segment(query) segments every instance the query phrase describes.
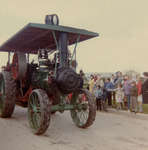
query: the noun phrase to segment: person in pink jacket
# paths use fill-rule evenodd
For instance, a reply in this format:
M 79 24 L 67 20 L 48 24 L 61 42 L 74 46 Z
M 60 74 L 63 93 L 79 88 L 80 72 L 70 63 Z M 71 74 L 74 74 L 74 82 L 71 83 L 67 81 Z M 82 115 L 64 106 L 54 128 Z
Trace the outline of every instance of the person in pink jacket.
M 142 102 L 143 102 L 142 97 L 142 83 L 141 79 L 139 79 L 137 84 L 138 94 L 138 108 L 140 113 L 144 112 L 143 111 Z

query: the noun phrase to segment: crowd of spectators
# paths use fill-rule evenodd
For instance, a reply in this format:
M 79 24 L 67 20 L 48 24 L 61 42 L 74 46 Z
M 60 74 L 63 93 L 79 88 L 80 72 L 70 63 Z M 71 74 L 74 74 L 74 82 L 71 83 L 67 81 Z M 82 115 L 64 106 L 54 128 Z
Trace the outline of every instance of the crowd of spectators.
M 102 110 L 107 111 L 108 108 L 117 108 L 115 109 L 120 110 L 122 109 L 137 113 L 138 112 L 143 112 L 142 105 L 142 79 L 141 77 L 133 78 L 130 77 L 126 74 L 123 75 L 122 72 L 118 71 L 110 77 L 108 78 L 106 78 L 98 74 L 97 75 L 93 74 L 90 77 L 89 81 L 84 80 L 84 84 L 83 85 L 89 90 L 91 94 L 95 96 L 97 110 Z

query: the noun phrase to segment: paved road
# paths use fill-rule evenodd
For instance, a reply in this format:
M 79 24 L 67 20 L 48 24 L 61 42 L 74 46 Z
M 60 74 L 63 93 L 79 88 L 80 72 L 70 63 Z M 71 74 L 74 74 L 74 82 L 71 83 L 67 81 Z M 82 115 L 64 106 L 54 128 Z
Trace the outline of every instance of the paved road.
M 41 136 L 37 136 L 32 134 L 31 130 L 29 127 L 27 119 L 27 110 L 23 108 L 16 107 L 15 112 L 11 119 L 0 119 L 0 150 L 148 150 L 148 116 L 140 114 L 137 115 L 126 112 L 121 112 L 119 113 L 115 111 L 111 110 L 107 113 L 103 113 L 97 112 L 97 116 L 94 125 L 87 129 L 80 129 L 75 126 L 71 120 L 69 112 L 65 112 L 63 115 L 58 113 L 52 116 L 51 124 L 48 130 L 45 135 Z

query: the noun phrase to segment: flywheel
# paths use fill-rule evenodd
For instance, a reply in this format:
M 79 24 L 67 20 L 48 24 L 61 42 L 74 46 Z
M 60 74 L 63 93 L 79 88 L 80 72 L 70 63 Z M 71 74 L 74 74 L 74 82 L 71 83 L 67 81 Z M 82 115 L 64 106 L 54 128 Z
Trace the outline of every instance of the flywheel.
M 13 57 L 11 70 L 12 72 L 13 79 L 17 80 L 18 79 L 23 79 L 26 75 L 27 69 L 27 65 L 26 54 L 25 53 L 17 52 L 18 53 L 14 53 Z

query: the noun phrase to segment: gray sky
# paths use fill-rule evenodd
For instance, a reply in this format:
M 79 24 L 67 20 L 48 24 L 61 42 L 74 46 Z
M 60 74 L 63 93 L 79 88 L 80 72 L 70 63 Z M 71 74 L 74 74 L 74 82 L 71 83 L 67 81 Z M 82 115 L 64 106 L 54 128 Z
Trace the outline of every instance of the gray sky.
M 40 0 L 1 0 L 0 11 L 1 26 L 0 31 L 0 44 L 2 43 L 14 34 L 25 25 L 30 22 L 40 23 L 44 23 L 44 18 L 46 14 L 51 14 L 55 13 L 59 15 L 61 25 L 71 26 L 86 29 L 100 33 L 100 37 L 89 40 L 82 43 L 78 45 L 77 51 L 79 67 L 80 69 L 84 69 L 85 72 L 106 72 L 122 70 L 126 70 L 133 69 L 141 72 L 144 71 L 148 71 L 148 65 L 147 61 L 148 53 L 148 0 L 80 0 Z M 5 64 L 6 57 L 2 54 L 0 57 L 1 59 L 0 64 Z

